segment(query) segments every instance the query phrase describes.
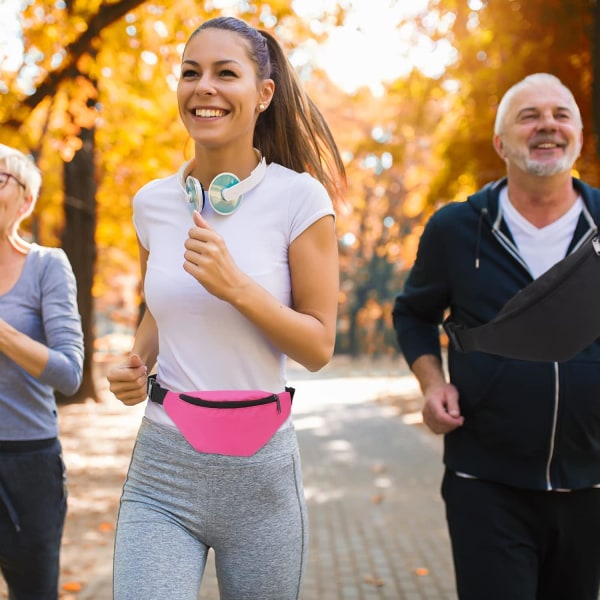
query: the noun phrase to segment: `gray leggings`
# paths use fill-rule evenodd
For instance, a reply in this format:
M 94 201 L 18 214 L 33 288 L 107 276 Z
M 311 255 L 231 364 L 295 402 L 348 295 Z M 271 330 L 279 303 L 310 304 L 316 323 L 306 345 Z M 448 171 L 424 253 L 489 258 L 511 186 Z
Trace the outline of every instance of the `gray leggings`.
M 267 445 L 250 458 L 197 453 L 177 431 L 144 418 L 136 442 L 121 500 L 116 535 L 114 561 L 114 600 L 197 600 L 208 550 L 213 547 L 221 600 L 298 600 L 305 567 L 307 544 L 307 515 L 301 479 L 301 469 L 296 435 L 293 426 L 277 432 Z

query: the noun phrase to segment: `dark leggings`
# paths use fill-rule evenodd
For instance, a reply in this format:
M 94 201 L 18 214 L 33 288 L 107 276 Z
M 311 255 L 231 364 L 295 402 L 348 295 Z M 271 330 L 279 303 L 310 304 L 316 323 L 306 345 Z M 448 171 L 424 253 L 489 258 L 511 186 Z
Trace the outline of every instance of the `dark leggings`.
M 36 447 L 36 442 L 16 448 L 0 441 L 0 570 L 8 585 L 10 600 L 56 600 L 58 596 L 59 568 L 59 555 L 66 510 L 65 469 L 61 454 L 61 447 L 58 440 L 51 440 Z
M 568 492 L 530 491 L 478 479 L 466 479 L 446 470 L 442 488 L 453 551 L 459 600 L 598 600 L 600 581 L 600 488 Z

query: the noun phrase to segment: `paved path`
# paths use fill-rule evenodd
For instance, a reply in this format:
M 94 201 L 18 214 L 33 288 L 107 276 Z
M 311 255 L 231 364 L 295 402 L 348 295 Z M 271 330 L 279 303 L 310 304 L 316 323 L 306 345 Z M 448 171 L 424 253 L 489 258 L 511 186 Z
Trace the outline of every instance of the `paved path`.
M 311 374 L 293 366 L 289 369 L 290 383 L 298 389 L 294 403 L 294 418 L 299 437 L 310 522 L 310 549 L 302 600 L 455 600 L 450 551 L 439 491 L 441 476 L 441 439 L 427 432 L 418 422 L 418 413 L 406 413 L 419 397 L 413 377 L 387 362 L 358 364 L 339 360 L 319 374 Z M 89 518 L 88 528 L 67 525 L 63 555 L 62 600 L 111 600 L 111 565 L 115 507 L 142 408 L 125 409 L 111 397 L 99 405 L 62 407 L 64 455 L 71 474 L 70 507 L 73 520 Z M 200 600 L 219 600 L 212 559 L 207 567 Z M 94 484 L 84 483 L 80 468 L 95 469 Z M 391 403 L 380 399 L 395 398 Z
M 441 475 L 441 440 L 417 425 L 409 425 L 411 414 L 400 416 L 397 407 L 374 402 L 379 396 L 416 395 L 413 378 L 391 378 L 375 374 L 337 379 L 303 381 L 298 383 L 298 398 L 294 409 L 303 460 L 304 479 L 309 508 L 312 537 L 306 581 L 302 598 L 306 600 L 434 600 L 455 598 L 450 553 L 439 490 Z

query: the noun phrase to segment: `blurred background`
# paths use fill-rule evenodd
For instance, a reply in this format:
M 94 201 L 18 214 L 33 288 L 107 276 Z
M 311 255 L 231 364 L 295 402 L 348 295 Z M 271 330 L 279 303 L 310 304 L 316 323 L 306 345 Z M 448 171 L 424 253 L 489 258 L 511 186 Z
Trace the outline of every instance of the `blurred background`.
M 441 204 L 465 198 L 483 184 L 503 176 L 504 168 L 491 143 L 496 106 L 505 90 L 525 75 L 542 71 L 556 74 L 574 93 L 583 115 L 585 142 L 576 173 L 593 185 L 600 186 L 600 0 L 308 0 L 284 1 L 216 0 L 198 1 L 0 0 L 0 140 L 34 156 L 45 177 L 35 215 L 25 223 L 27 238 L 40 244 L 64 247 L 76 272 L 86 343 L 85 378 L 78 396 L 61 401 L 76 402 L 98 397 L 93 372 L 129 351 L 141 304 L 137 248 L 131 217 L 131 199 L 138 188 L 151 179 L 172 174 L 194 150 L 178 117 L 175 92 L 182 49 L 188 35 L 205 19 L 221 15 L 238 16 L 278 36 L 311 96 L 327 118 L 345 159 L 349 182 L 346 199 L 337 216 L 341 277 L 336 354 L 353 357 L 394 355 L 397 351 L 391 326 L 391 307 L 412 262 L 425 219 Z

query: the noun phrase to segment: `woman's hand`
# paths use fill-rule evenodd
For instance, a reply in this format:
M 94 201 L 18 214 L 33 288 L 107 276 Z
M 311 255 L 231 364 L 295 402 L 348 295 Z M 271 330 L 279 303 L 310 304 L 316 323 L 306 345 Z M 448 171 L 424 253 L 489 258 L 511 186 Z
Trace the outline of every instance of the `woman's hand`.
M 248 278 L 236 265 L 222 237 L 212 229 L 208 223 L 198 212 L 194 211 L 193 215 L 195 226 L 189 232 L 189 237 L 185 243 L 184 263 L 183 267 L 185 271 L 191 274 L 208 292 L 224 301 L 232 302 L 239 294 L 239 290 L 248 283 Z
M 147 397 L 147 368 L 137 354 L 132 354 L 129 358 L 127 363 L 117 366 L 110 370 L 107 376 L 109 383 L 110 391 L 125 405 L 132 406 L 143 402 Z

